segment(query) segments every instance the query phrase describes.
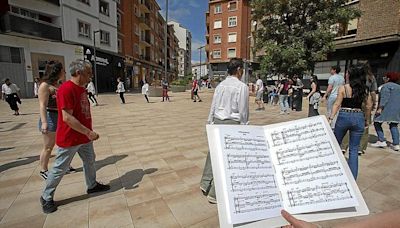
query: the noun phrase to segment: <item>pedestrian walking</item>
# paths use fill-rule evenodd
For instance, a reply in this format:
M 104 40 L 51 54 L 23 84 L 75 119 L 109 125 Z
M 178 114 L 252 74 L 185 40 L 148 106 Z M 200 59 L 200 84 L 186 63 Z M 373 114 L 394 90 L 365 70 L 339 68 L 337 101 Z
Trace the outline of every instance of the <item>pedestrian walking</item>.
M 293 87 L 292 102 L 292 110 L 298 111 L 302 111 L 303 90 L 304 85 L 300 78 L 299 79 L 298 75 L 294 75 L 293 78 L 293 84 L 292 89 Z
M 161 84 L 162 86 L 162 97 L 163 99 L 162 101 L 163 103 L 165 98 L 165 101 L 170 101 L 170 99 L 168 95 L 168 91 L 169 85 L 168 80 L 164 77 L 163 76 Z
M 400 73 L 390 72 L 385 75 L 384 79 L 385 83 L 382 87 L 379 93 L 379 102 L 374 119 L 374 126 L 378 136 L 378 141 L 370 146 L 374 147 L 383 148 L 387 146 L 382 127 L 382 123 L 388 123 L 390 130 L 392 138 L 392 149 L 396 151 L 400 151 L 399 140 L 399 134 L 398 125 L 400 121 L 400 107 L 399 103 L 400 97 L 400 87 L 399 83 L 400 77 Z
M 194 82 L 193 95 L 193 102 L 196 102 L 196 97 L 198 100 L 198 102 L 202 102 L 202 101 L 199 95 L 198 94 L 200 87 L 198 82 L 197 79 L 195 84 Z
M 264 90 L 265 89 L 264 84 L 259 75 L 257 75 L 256 78 L 257 78 L 256 85 L 256 97 L 255 102 L 257 103 L 258 107 L 256 110 L 257 111 L 265 110 L 263 98 Z
M 119 93 L 122 104 L 125 104 L 125 100 L 124 96 L 125 90 L 124 84 L 120 77 L 118 77 L 117 80 L 118 83 L 116 93 Z
M 365 64 L 358 64 L 350 67 L 348 74 L 348 83 L 339 87 L 336 100 L 333 107 L 329 121 L 332 122 L 338 111 L 339 113 L 335 124 L 334 133 L 337 140 L 340 146 L 346 133 L 349 132 L 350 137 L 349 146 L 349 156 L 348 163 L 351 171 L 355 179 L 357 179 L 358 171 L 358 150 L 363 132 L 365 127 L 368 126 L 368 119 L 370 118 L 369 111 L 372 107 L 372 101 L 366 85 L 367 69 Z M 365 104 L 365 111 L 362 110 L 363 101 Z
M 288 78 L 286 74 L 283 79 L 284 80 L 281 80 L 278 92 L 279 98 L 280 110 L 280 114 L 289 114 L 289 105 L 288 98 L 289 90 L 291 86 Z
M 93 142 L 99 138 L 98 134 L 92 130 L 92 120 L 89 102 L 86 91 L 85 86 L 89 82 L 92 75 L 92 70 L 90 62 L 83 60 L 78 60 L 70 63 L 70 71 L 72 79 L 62 84 L 58 90 L 57 95 L 57 105 L 59 114 L 58 119 L 58 124 L 56 133 L 57 155 L 52 169 L 49 173 L 44 190 L 40 198 L 42 209 L 44 213 L 51 213 L 57 210 L 57 207 L 53 200 L 55 191 L 62 178 L 67 171 L 70 164 L 75 154 L 78 153 L 83 162 L 83 167 L 88 194 L 98 192 L 110 190 L 110 186 L 101 184 L 96 181 L 95 154 L 93 147 Z
M 215 89 L 208 119 L 208 124 L 230 124 L 234 125 L 243 124 L 248 124 L 249 114 L 249 106 L 248 102 L 249 96 L 249 87 L 241 81 L 243 73 L 243 60 L 238 58 L 232 58 L 228 65 L 228 75 L 225 80 L 220 83 Z M 208 152 L 203 173 L 200 184 L 200 188 L 210 203 L 216 203 L 216 196 L 210 156 L 210 152 Z
M 88 97 L 92 103 L 93 106 L 97 106 L 98 104 L 98 103 L 95 96 L 96 92 L 94 84 L 91 78 L 90 81 L 87 86 L 86 88 L 88 95 Z
M 33 88 L 34 93 L 34 97 L 37 98 L 38 98 L 38 94 L 40 82 L 39 78 L 35 77 L 34 82 L 34 90 Z
M 311 78 L 311 90 L 307 97 L 307 101 L 309 101 L 309 108 L 308 117 L 316 116 L 320 115 L 319 114 L 318 110 L 321 98 L 320 88 L 318 80 L 318 77 L 315 75 L 314 74 Z
M 43 137 L 43 148 L 40 155 L 40 165 L 41 169 L 39 174 L 45 181 L 48 176 L 48 165 L 50 156 L 55 144 L 56 131 L 57 127 L 58 113 L 56 95 L 57 97 L 57 91 L 59 87 L 61 82 L 65 81 L 65 70 L 63 66 L 60 62 L 56 61 L 51 61 L 46 64 L 45 72 L 41 82 L 38 90 L 39 108 L 40 116 L 38 126 L 39 130 Z M 76 171 L 70 166 L 68 172 Z
M 149 102 L 148 96 L 149 90 L 149 83 L 148 85 L 147 80 L 143 80 L 142 93 L 144 96 L 147 102 L 148 104 Z
M 338 93 L 339 87 L 345 84 L 345 80 L 344 80 L 343 76 L 339 75 L 341 68 L 338 66 L 332 66 L 330 72 L 331 76 L 328 80 L 328 86 L 327 90 L 322 99 L 323 102 L 327 100 L 327 114 L 326 112 L 327 117 L 330 117 L 332 112 L 333 104 L 335 103 Z M 334 128 L 335 126 L 336 119 L 337 117 L 335 116 L 332 122 L 332 123 L 331 127 Z
M 17 103 L 20 103 L 21 105 L 20 94 L 20 88 L 15 84 L 11 82 L 9 78 L 7 78 L 4 80 L 4 84 L 2 86 L 2 99 L 6 101 L 9 105 L 12 111 L 13 110 L 14 111 L 14 115 L 19 115 L 19 108 Z

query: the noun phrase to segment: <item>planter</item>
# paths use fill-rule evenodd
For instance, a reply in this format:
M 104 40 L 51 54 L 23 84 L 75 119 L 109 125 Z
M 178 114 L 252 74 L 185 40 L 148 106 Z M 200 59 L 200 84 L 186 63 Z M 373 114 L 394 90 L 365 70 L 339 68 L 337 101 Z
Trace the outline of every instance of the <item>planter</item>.
M 171 91 L 174 92 L 185 92 L 186 90 L 186 86 L 175 85 L 171 85 L 170 88 Z
M 162 97 L 162 88 L 160 87 L 149 87 L 149 97 Z

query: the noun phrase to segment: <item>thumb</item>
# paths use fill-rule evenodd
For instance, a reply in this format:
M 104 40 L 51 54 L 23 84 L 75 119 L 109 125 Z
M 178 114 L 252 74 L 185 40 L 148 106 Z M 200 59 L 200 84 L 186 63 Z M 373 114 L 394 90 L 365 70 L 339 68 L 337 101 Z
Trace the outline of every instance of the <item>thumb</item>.
M 301 221 L 297 219 L 289 213 L 287 211 L 283 210 L 281 210 L 281 214 L 285 220 L 287 220 L 292 226 L 297 227 L 300 225 Z

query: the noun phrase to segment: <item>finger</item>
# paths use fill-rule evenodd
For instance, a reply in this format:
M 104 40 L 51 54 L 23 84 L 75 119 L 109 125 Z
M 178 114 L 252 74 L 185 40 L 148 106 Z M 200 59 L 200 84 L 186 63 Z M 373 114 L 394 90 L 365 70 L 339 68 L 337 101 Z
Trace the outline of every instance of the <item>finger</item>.
M 282 209 L 281 214 L 283 217 L 284 218 L 293 226 L 295 226 L 299 224 L 299 220 L 294 217 L 286 211 L 284 209 L 283 211 Z

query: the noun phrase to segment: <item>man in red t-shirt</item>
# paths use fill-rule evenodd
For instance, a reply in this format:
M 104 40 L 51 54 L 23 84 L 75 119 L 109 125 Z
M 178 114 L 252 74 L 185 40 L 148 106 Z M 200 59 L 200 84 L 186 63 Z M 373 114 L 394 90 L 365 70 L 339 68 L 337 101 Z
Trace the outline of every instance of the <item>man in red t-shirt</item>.
M 58 209 L 53 200 L 55 191 L 63 176 L 67 171 L 76 152 L 77 151 L 83 162 L 84 171 L 88 194 L 98 192 L 110 190 L 110 186 L 101 184 L 96 181 L 95 156 L 93 145 L 93 141 L 98 139 L 99 135 L 92 130 L 92 122 L 90 110 L 90 104 L 88 100 L 85 85 L 90 82 L 92 75 L 91 63 L 83 60 L 78 60 L 70 63 L 70 72 L 72 76 L 71 80 L 62 84 L 57 93 L 58 119 L 58 127 L 56 131 L 57 156 L 52 169 L 48 176 L 46 186 L 40 199 L 44 213 L 52 213 Z

